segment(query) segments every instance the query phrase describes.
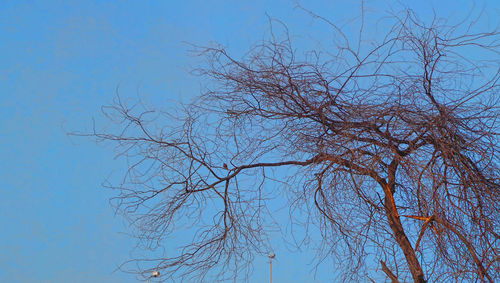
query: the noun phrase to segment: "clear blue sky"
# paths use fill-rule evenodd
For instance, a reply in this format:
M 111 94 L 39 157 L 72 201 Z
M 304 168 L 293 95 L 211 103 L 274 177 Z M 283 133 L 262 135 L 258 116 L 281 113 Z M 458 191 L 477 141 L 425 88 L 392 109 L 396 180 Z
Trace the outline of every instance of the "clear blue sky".
M 107 200 L 114 195 L 99 185 L 110 175 L 117 176 L 124 168 L 123 160 L 115 160 L 112 148 L 95 144 L 87 139 L 68 137 L 66 131 L 83 131 L 91 127 L 92 117 L 101 122 L 100 106 L 111 101 L 119 84 L 121 96 L 134 97 L 138 93 L 151 102 L 175 105 L 176 101 L 187 102 L 200 92 L 199 80 L 187 73 L 197 60 L 189 56 L 187 42 L 203 45 L 214 41 L 223 44 L 236 54 L 242 53 L 251 44 L 264 37 L 269 27 L 265 13 L 287 23 L 293 35 L 308 36 L 327 35 L 329 31 L 318 29 L 304 12 L 294 9 L 293 1 L 278 0 L 270 1 L 4 1 L 0 3 L 0 218 L 2 230 L 0 234 L 0 282 L 137 282 L 134 276 L 114 271 L 119 264 L 129 258 L 129 252 L 135 247 L 135 240 L 126 235 L 129 231 L 125 221 L 114 213 Z M 312 252 L 291 252 L 279 245 L 276 249 L 278 257 L 274 267 L 274 282 L 328 282 L 332 273 L 330 266 L 319 268 L 315 280 L 311 270 Z M 332 20 L 348 17 L 359 9 L 358 1 L 303 1 L 304 6 Z M 413 7 L 420 15 L 429 14 L 434 7 L 438 15 L 452 17 L 466 13 L 472 1 L 421 1 Z M 256 257 L 254 264 L 255 271 L 249 282 L 267 282 L 267 257 Z M 498 16 L 500 1 L 475 1 L 479 8 L 484 5 L 489 15 Z M 367 1 L 370 11 L 385 11 L 390 6 L 387 1 Z

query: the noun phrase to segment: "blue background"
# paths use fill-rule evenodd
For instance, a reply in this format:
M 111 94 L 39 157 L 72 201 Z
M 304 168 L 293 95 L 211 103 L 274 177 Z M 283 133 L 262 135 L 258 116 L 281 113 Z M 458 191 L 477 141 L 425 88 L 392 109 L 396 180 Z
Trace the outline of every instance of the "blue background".
M 217 42 L 225 46 L 238 57 L 252 44 L 265 37 L 269 29 L 267 14 L 286 23 L 293 35 L 315 38 L 330 34 L 324 25 L 319 27 L 305 12 L 294 8 L 294 1 L 8 1 L 0 2 L 0 222 L 0 282 L 137 282 L 135 276 L 114 270 L 129 257 L 136 243 L 128 234 L 130 230 L 125 220 L 114 212 L 107 200 L 114 195 L 100 185 L 109 176 L 120 176 L 125 168 L 122 160 L 116 158 L 112 147 L 93 143 L 90 139 L 70 137 L 66 132 L 91 130 L 93 117 L 98 123 L 105 124 L 100 112 L 100 106 L 111 102 L 118 86 L 121 96 L 129 97 L 141 96 L 152 103 L 175 107 L 180 102 L 187 102 L 200 93 L 200 79 L 189 75 L 189 69 L 200 61 L 189 54 L 188 42 L 202 45 Z M 274 282 L 328 282 L 334 272 L 328 262 L 313 273 L 313 251 L 291 251 L 280 245 L 275 251 L 278 257 L 273 266 Z M 438 16 L 457 18 L 466 14 L 473 6 L 471 1 L 419 1 L 411 6 L 422 18 L 430 17 L 434 8 Z M 360 3 L 356 1 L 302 1 L 304 6 L 333 21 L 359 14 Z M 268 266 L 266 257 L 256 257 L 250 282 L 266 282 Z M 497 23 L 500 5 L 498 1 L 477 1 L 476 9 L 484 8 L 493 23 Z M 367 1 L 364 7 L 374 15 L 395 7 L 392 1 Z

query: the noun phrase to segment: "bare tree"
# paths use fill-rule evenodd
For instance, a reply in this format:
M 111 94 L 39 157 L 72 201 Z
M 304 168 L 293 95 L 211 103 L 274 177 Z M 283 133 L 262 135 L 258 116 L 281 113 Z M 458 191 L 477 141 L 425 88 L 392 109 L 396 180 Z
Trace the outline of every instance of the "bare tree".
M 346 281 L 376 280 L 378 274 L 393 282 L 412 280 L 416 282 L 473 281 L 492 282 L 500 279 L 499 234 L 500 185 L 499 178 L 499 34 L 498 30 L 474 32 L 474 19 L 453 26 L 438 17 L 429 23 L 423 22 L 410 10 L 384 21 L 394 21 L 383 36 L 371 41 L 360 40 L 353 44 L 337 25 L 315 14 L 310 15 L 328 24 L 334 33 L 336 45 L 327 49 L 301 53 L 296 51 L 287 32 L 254 46 L 242 59 L 233 58 L 223 47 L 196 48 L 200 55 L 207 59 L 207 64 L 195 72 L 207 80 L 207 90 L 191 105 L 184 108 L 181 114 L 170 114 L 138 104 L 132 107 L 117 98 L 116 103 L 105 108 L 105 113 L 122 126 L 118 133 L 96 131 L 92 134 L 100 140 L 113 141 L 130 162 L 126 177 L 116 188 L 118 208 L 128 214 L 139 229 L 141 242 L 153 249 L 183 228 L 191 235 L 177 255 L 161 255 L 155 259 L 137 260 L 139 271 L 146 274 L 155 269 L 165 270 L 161 276 L 203 276 L 217 267 L 219 279 L 239 278 L 254 254 L 266 251 L 267 234 L 275 223 L 267 205 L 274 197 L 288 199 L 290 210 L 299 209 L 307 211 L 306 222 L 320 228 L 323 248 L 318 256 L 333 256 L 345 272 L 341 278 Z

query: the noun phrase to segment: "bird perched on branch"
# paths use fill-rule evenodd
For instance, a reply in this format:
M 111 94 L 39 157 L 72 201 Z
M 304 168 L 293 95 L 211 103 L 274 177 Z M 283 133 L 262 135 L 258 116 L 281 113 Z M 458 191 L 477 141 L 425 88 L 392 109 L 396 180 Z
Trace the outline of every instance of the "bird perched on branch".
M 228 170 L 228 167 L 226 163 L 223 163 L 222 167 L 224 168 L 222 169 Z

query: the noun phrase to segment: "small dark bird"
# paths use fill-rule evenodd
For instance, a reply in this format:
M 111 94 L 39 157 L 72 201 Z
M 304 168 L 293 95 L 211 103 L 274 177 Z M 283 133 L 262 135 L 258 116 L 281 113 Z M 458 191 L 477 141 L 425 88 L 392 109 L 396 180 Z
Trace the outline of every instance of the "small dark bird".
M 224 168 L 222 169 L 228 170 L 228 167 L 226 163 L 223 163 L 222 167 Z

